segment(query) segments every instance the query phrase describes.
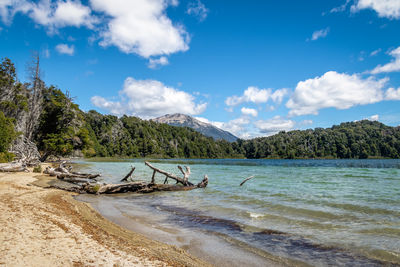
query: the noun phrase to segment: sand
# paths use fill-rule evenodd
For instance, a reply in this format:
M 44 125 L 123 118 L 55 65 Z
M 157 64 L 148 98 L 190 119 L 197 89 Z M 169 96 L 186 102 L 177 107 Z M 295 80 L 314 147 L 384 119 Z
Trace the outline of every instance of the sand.
M 89 205 L 73 199 L 73 193 L 43 187 L 50 178 L 30 172 L 31 173 L 0 173 L 0 266 L 210 266 L 210 265 L 190 255 L 182 249 L 151 240 L 139 234 L 122 228 L 104 218 Z

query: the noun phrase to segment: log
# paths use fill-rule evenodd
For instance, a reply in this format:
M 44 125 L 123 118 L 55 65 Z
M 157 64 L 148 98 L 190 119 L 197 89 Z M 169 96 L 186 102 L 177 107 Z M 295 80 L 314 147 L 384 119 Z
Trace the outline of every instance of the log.
M 73 173 L 68 172 L 66 168 L 64 167 L 60 167 L 60 166 L 56 168 L 47 167 L 44 171 L 43 173 L 48 174 L 51 176 L 58 176 L 56 177 L 60 179 L 69 178 L 79 178 L 90 179 L 94 179 L 100 176 L 100 174 L 89 174 Z
M 0 172 L 27 172 L 29 171 L 26 167 L 22 162 L 13 162 L 9 163 L 1 163 L 0 166 Z
M 132 168 L 130 172 L 122 179 L 121 178 L 121 182 L 129 180 L 127 179 L 130 178 L 135 169 L 136 168 L 132 166 Z
M 104 194 L 119 193 L 132 192 L 136 192 L 146 187 L 147 187 L 148 183 L 140 182 L 130 182 L 132 183 L 116 184 L 105 184 L 101 185 L 97 184 L 89 184 L 83 185 L 84 190 L 88 193 L 97 194 Z
M 152 183 L 154 183 L 154 180 L 155 172 L 159 172 L 159 173 L 163 174 L 169 178 L 173 179 L 179 183 L 180 183 L 185 186 L 192 186 L 194 185 L 190 182 L 184 180 L 186 179 L 182 178 L 181 178 L 173 174 L 172 174 L 160 169 L 153 166 L 148 162 L 146 160 L 145 165 L 147 166 L 154 170 L 152 178 Z M 190 175 L 190 170 L 189 173 Z
M 102 185 L 96 184 L 84 184 L 82 187 L 85 192 L 92 194 L 111 194 L 132 192 L 137 193 L 149 193 L 159 191 L 184 191 L 191 190 L 197 188 L 196 186 L 167 185 L 161 184 L 154 184 L 142 182 L 130 182 L 132 183 L 116 184 L 106 184 Z
M 240 185 L 241 186 L 246 182 L 251 179 L 255 177 L 253 176 L 249 176 L 251 177 L 248 177 L 241 182 Z

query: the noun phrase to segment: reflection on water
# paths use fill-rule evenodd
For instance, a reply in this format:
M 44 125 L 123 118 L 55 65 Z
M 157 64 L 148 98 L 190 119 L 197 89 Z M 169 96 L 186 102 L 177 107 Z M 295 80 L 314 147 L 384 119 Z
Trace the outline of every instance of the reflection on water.
M 165 170 L 179 174 L 176 164 L 190 165 L 192 171 L 191 180 L 195 182 L 200 181 L 205 173 L 209 176 L 208 188 L 184 192 L 170 192 L 139 196 L 130 194 L 116 197 L 107 197 L 121 212 L 134 216 L 139 205 L 145 214 L 164 214 L 159 223 L 178 225 L 185 228 L 223 235 L 274 255 L 304 262 L 314 265 L 342 265 L 375 266 L 384 263 L 400 263 L 400 160 L 230 160 L 159 160 L 153 161 L 155 165 Z M 136 167 L 134 179 L 150 180 L 152 171 L 144 165 L 144 160 L 125 160 L 121 162 L 91 162 L 87 168 L 102 172 L 104 181 L 117 183 L 129 170 L 131 164 Z M 240 187 L 240 181 L 253 174 L 254 178 Z M 156 176 L 158 182 L 163 183 L 164 176 Z

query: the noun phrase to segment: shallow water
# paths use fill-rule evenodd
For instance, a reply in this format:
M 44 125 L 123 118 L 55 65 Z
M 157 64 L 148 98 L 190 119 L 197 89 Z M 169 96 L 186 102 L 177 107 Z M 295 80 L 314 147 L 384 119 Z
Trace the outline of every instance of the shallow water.
M 138 223 L 139 218 L 150 227 L 146 230 L 157 229 L 158 239 L 190 249 L 191 243 L 179 242 L 178 234 L 171 229 L 181 228 L 181 238 L 189 233 L 207 236 L 228 241 L 234 253 L 224 252 L 228 254 L 227 258 L 239 254 L 236 250 L 246 253 L 250 252 L 258 255 L 253 265 L 259 265 L 263 258 L 273 258 L 292 263 L 304 263 L 316 266 L 379 266 L 383 264 L 400 264 L 400 160 L 153 160 L 154 165 L 162 169 L 179 174 L 176 164 L 191 166 L 191 182 L 201 181 L 204 174 L 208 174 L 209 182 L 208 188 L 183 192 L 167 192 L 144 195 L 128 194 L 85 199 L 95 203 L 100 212 L 129 228 Z M 91 162 L 83 168 L 89 171 L 102 172 L 104 181 L 116 183 L 129 171 L 131 165 L 135 165 L 134 179 L 149 180 L 152 174 L 151 170 L 145 166 L 143 160 L 124 160 L 120 162 Z M 255 177 L 240 187 L 240 182 L 251 174 Z M 156 175 L 157 182 L 162 183 L 165 177 L 161 175 Z M 239 261 L 234 261 L 228 265 L 241 266 Z M 208 254 L 207 249 L 203 248 L 203 254 Z M 193 254 L 201 254 L 199 250 Z

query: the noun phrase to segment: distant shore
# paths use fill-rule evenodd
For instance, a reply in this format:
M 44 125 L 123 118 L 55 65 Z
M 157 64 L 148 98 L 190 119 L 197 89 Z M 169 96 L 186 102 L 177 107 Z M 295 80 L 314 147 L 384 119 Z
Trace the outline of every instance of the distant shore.
M 74 194 L 56 189 L 44 188 L 51 178 L 30 172 L 31 173 L 0 173 L 0 265 L 12 266 L 102 266 L 210 266 L 210 265 L 188 254 L 182 249 L 151 240 L 139 234 L 124 229 L 105 219 L 87 204 L 73 199 Z

